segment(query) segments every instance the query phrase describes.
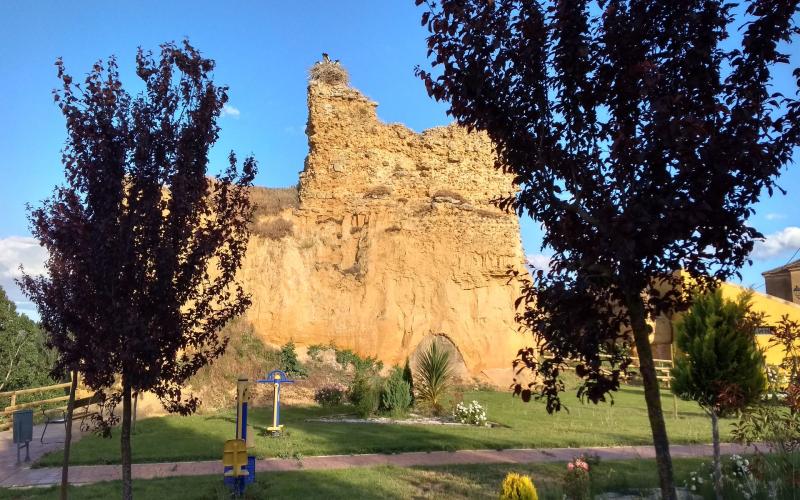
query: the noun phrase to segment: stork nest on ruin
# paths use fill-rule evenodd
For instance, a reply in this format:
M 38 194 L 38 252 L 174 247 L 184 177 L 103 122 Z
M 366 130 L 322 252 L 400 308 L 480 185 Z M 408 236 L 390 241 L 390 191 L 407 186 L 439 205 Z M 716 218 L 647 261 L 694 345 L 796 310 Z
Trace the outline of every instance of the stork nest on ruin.
M 324 60 L 314 64 L 309 71 L 309 77 L 310 81 L 316 81 L 331 85 L 348 85 L 349 81 L 349 75 L 346 69 L 337 61 Z

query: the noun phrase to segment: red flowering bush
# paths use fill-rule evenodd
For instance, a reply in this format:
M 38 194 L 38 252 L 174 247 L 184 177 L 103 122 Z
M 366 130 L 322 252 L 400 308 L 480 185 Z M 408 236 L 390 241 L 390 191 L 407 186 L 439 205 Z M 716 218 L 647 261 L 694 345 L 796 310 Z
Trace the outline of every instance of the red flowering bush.
M 582 457 L 578 457 L 572 461 L 567 463 L 567 471 L 564 477 L 564 483 L 563 490 L 567 499 L 578 500 L 587 500 L 591 498 L 590 489 L 590 478 L 589 474 L 590 468 L 586 459 Z
M 314 395 L 314 400 L 321 406 L 326 407 L 337 406 L 343 404 L 348 389 L 343 384 L 329 384 L 317 389 Z

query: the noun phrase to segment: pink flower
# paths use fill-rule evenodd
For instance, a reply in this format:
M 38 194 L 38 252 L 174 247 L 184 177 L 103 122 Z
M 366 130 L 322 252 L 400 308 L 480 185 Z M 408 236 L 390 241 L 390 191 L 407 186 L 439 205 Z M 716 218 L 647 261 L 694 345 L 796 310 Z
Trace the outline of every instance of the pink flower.
M 571 462 L 567 464 L 567 468 L 570 472 L 571 471 L 574 469 L 574 464 Z

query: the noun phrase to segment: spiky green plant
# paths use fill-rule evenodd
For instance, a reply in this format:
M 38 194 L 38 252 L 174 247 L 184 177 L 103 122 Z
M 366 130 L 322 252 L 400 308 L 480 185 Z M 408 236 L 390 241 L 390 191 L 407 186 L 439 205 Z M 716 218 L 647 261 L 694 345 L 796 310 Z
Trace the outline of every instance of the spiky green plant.
M 437 342 L 433 341 L 427 350 L 421 353 L 417 365 L 415 377 L 416 400 L 427 406 L 436 414 L 441 413 L 445 396 L 451 384 L 453 370 L 450 360 L 450 352 L 440 347 Z

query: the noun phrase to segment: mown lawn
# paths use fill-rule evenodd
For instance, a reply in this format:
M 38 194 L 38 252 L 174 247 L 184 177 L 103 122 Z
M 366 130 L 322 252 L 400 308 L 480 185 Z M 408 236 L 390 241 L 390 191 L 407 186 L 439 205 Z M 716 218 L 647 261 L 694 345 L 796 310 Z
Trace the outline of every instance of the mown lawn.
M 500 483 L 509 471 L 531 475 L 541 499 L 562 499 L 561 485 L 565 469 L 565 463 L 511 465 L 498 464 L 403 468 L 383 467 L 338 470 L 259 473 L 255 484 L 248 487 L 245 498 L 256 499 L 266 498 L 297 499 L 323 498 L 327 500 L 344 499 L 460 498 L 497 499 Z M 641 490 L 657 487 L 658 483 L 654 460 L 631 460 L 627 461 L 604 461 L 593 467 L 591 473 L 593 494 L 611 491 L 637 494 Z M 177 500 L 230 498 L 223 486 L 221 476 L 200 476 L 134 481 L 134 493 L 137 498 L 149 499 L 153 498 Z M 70 499 L 102 499 L 118 497 L 120 493 L 120 483 L 116 481 L 71 488 Z M 0 491 L 0 498 L 21 499 L 38 499 L 57 497 L 57 488 L 33 489 Z M 683 484 L 691 471 L 700 469 L 701 459 L 677 459 L 674 464 L 678 485 Z
M 651 436 L 641 388 L 626 387 L 616 394 L 614 404 L 584 405 L 569 395 L 564 396 L 570 410 L 549 416 L 540 402 L 525 403 L 507 393 L 483 391 L 465 393 L 465 401 L 475 399 L 485 406 L 490 420 L 499 423 L 504 427 L 484 428 L 460 426 L 354 424 L 306 422 L 307 418 L 347 412 L 349 408 L 326 409 L 315 407 L 285 407 L 281 414 L 287 429 L 283 437 L 273 438 L 265 435 L 265 427 L 271 423 L 271 408 L 253 408 L 250 412 L 250 422 L 256 434 L 253 452 L 258 458 L 273 457 L 296 458 L 317 455 L 470 449 L 602 446 L 652 443 Z M 228 411 L 213 415 L 169 416 L 139 420 L 133 440 L 133 462 L 159 462 L 219 459 L 224 441 L 234 437 L 235 412 Z M 665 395 L 663 400 L 670 439 L 674 443 L 710 442 L 710 421 L 696 404 L 679 401 L 679 419 L 672 418 L 672 396 Z M 71 464 L 119 463 L 118 431 L 111 440 L 89 435 L 73 446 Z M 62 458 L 59 452 L 42 457 L 40 466 L 59 466 Z M 730 421 L 723 421 L 721 426 L 722 440 L 729 438 Z

